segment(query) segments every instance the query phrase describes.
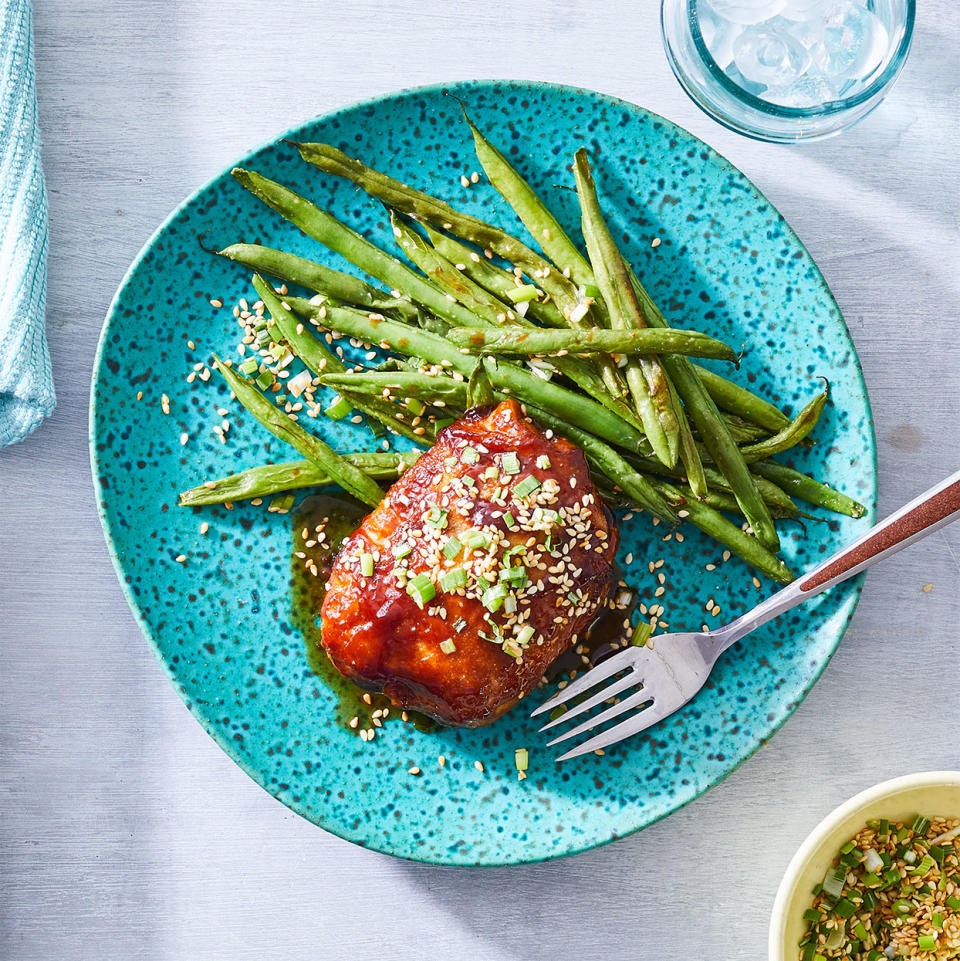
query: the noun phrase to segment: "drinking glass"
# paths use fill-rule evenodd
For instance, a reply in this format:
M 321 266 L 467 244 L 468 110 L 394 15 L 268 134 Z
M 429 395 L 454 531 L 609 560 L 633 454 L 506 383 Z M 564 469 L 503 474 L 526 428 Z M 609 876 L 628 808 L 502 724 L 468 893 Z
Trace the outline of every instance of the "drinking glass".
M 758 140 L 793 142 L 829 137 L 863 118 L 881 102 L 901 72 L 909 52 L 915 16 L 915 0 L 662 0 L 661 23 L 664 45 L 671 68 L 689 96 L 703 110 L 729 128 Z

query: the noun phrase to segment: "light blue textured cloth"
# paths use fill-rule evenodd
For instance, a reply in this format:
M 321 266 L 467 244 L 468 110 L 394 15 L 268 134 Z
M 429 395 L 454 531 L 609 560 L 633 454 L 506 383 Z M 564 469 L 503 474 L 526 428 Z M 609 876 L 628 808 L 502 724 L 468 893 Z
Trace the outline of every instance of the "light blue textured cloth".
M 47 203 L 41 163 L 33 61 L 30 0 L 0 0 L 0 213 L 0 447 L 24 439 L 54 409 L 55 397 L 44 325 L 47 245 Z

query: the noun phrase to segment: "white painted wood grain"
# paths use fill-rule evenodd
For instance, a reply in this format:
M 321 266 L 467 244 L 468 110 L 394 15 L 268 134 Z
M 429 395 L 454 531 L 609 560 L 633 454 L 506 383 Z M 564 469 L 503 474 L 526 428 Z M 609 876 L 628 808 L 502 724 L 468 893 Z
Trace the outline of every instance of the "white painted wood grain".
M 696 112 L 670 75 L 661 51 L 654 0 L 576 4 L 518 0 L 441 4 L 417 0 L 355 0 L 351 3 L 238 0 L 36 0 L 37 68 L 51 213 L 49 327 L 60 404 L 52 420 L 28 442 L 0 454 L 0 763 L 2 770 L 0 957 L 7 959 L 378 959 L 395 956 L 435 959 L 758 959 L 765 955 L 765 928 L 778 878 L 801 837 L 830 807 L 871 782 L 908 771 L 960 765 L 957 728 L 960 711 L 960 528 L 948 529 L 871 573 L 859 613 L 827 672 L 786 728 L 725 783 L 668 820 L 614 846 L 553 864 L 475 872 L 403 863 L 350 846 L 294 816 L 243 776 L 190 718 L 139 635 L 110 567 L 95 514 L 86 451 L 87 391 L 97 336 L 109 299 L 131 259 L 158 222 L 188 191 L 253 144 L 312 114 L 397 87 L 467 77 L 523 77 L 591 86 L 662 112 L 704 138 L 749 174 L 787 216 L 822 267 L 852 328 L 874 402 L 880 451 L 881 508 L 889 510 L 959 465 L 960 435 L 959 117 L 960 13 L 953 0 L 924 0 L 911 61 L 888 102 L 851 133 L 821 144 L 781 148 L 740 139 Z

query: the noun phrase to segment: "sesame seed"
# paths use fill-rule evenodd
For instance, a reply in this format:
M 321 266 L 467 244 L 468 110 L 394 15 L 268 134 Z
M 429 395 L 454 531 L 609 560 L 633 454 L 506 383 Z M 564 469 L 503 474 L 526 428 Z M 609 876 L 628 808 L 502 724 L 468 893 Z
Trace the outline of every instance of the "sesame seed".
M 474 766 L 480 773 L 484 773 L 484 767 L 481 761 L 478 760 L 474 762 Z
M 651 245 L 652 248 L 656 248 L 660 246 L 662 240 L 658 237 L 652 240 Z
M 209 301 L 210 305 L 215 308 L 223 308 L 223 300 L 219 298 L 214 298 Z M 192 344 L 191 347 L 192 350 Z
M 179 554 L 175 559 L 176 562 L 181 564 L 185 562 L 187 558 L 185 554 Z
M 932 582 L 927 584 L 923 586 L 923 591 L 924 593 L 928 593 L 933 589 L 933 585 Z
M 421 773 L 421 769 L 417 766 L 413 766 L 408 769 L 408 774 L 414 776 L 419 776 Z
M 205 521 L 200 525 L 199 531 L 202 535 L 206 534 L 209 529 L 209 523 Z

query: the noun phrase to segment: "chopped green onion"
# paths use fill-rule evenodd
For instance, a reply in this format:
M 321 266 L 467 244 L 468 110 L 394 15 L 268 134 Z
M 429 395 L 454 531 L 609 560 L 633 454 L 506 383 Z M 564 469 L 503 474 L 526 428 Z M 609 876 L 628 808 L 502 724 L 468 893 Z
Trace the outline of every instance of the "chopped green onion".
M 512 490 L 514 497 L 524 498 L 535 492 L 541 485 L 539 481 L 531 475 L 527 475 L 515 484 Z
M 862 885 L 868 888 L 878 886 L 881 882 L 880 876 L 874 873 L 866 873 L 862 876 L 861 881 Z
M 522 658 L 522 651 L 512 640 L 507 640 L 502 643 L 502 648 L 505 653 L 517 659 Z
M 917 814 L 911 826 L 911 830 L 918 835 L 924 835 L 930 826 L 930 820 L 922 815 Z
M 404 407 L 416 416 L 422 415 L 426 409 L 425 405 L 417 398 L 409 395 L 404 401 Z
M 877 834 L 882 837 L 889 835 L 889 823 L 888 819 L 880 819 Z
M 476 464 L 479 460 L 480 456 L 476 449 L 471 446 L 468 446 L 463 449 L 460 456 L 463 463 L 469 465 Z
M 466 547 L 471 550 L 482 549 L 486 549 L 489 544 L 489 540 L 487 534 L 479 530 L 472 530 L 465 535 L 463 542 Z
M 484 607 L 492 613 L 494 613 L 500 609 L 507 594 L 507 588 L 501 584 L 497 584 L 487 589 L 482 596 L 481 601 Z
M 256 379 L 257 385 L 263 390 L 265 390 L 272 386 L 276 379 L 273 373 L 268 370 L 263 370 Z
M 815 908 L 810 908 L 803 912 L 802 916 L 804 920 L 812 922 L 819 922 L 822 918 L 822 913 Z
M 513 594 L 508 594 L 504 601 L 503 609 L 505 614 L 511 614 L 516 612 L 518 608 L 518 604 L 516 596 Z
M 840 866 L 836 868 L 830 868 L 824 878 L 822 886 L 823 890 L 833 897 L 838 898 L 842 893 L 846 877 L 846 872 L 844 866 Z
M 551 463 L 547 455 L 542 454 L 537 456 L 536 461 L 536 465 L 539 469 L 546 470 L 551 467 Z
M 351 404 L 344 398 L 336 394 L 330 405 L 324 410 L 324 414 L 331 420 L 338 420 L 342 419 L 349 414 L 352 408 Z
M 935 866 L 936 862 L 934 858 L 927 853 L 918 865 L 911 869 L 910 873 L 916 875 L 924 876 Z
M 463 546 L 459 540 L 456 537 L 452 536 L 446 541 L 442 549 L 442 553 L 447 560 L 452 560 L 460 554 Z
M 258 367 L 258 362 L 256 358 L 250 357 L 243 361 L 239 366 L 239 370 L 245 375 L 249 375 L 255 372 Z
M 510 512 L 505 512 L 503 515 L 504 522 L 509 530 L 513 530 L 517 528 L 517 523 L 513 516 Z
M 945 857 L 949 850 L 946 846 L 937 845 L 930 848 L 928 854 L 935 860 L 937 864 L 942 865 L 944 862 Z
M 946 903 L 948 907 L 955 911 L 960 911 L 960 898 L 953 896 L 948 896 L 946 899 Z
M 868 937 L 868 932 L 862 922 L 858 921 L 854 927 L 853 931 L 857 938 L 862 941 Z
M 920 951 L 927 952 L 932 952 L 936 950 L 936 938 L 932 935 L 920 935 L 917 939 L 917 945 Z
M 840 849 L 840 854 L 843 855 L 850 853 L 855 847 L 855 842 L 849 841 L 843 845 Z
M 524 284 L 507 291 L 507 294 L 511 301 L 515 303 L 527 302 L 537 299 L 539 292 L 536 286 L 529 284 Z
M 403 542 L 394 547 L 393 552 L 394 556 L 398 559 L 403 558 L 411 554 L 413 547 L 409 542 Z
M 525 647 L 533 637 L 535 632 L 534 628 L 530 625 L 526 625 L 516 634 L 516 641 L 521 647 Z
M 291 493 L 277 496 L 272 499 L 268 509 L 269 512 L 283 512 L 287 511 L 292 507 L 295 500 L 295 495 Z
M 483 476 L 487 479 L 496 479 L 499 475 L 499 469 L 495 466 L 491 465 L 485 469 Z
M 457 567 L 452 569 L 444 574 L 440 580 L 440 585 L 444 592 L 450 592 L 465 586 L 467 582 L 467 573 L 465 569 Z
M 526 771 L 528 768 L 528 750 L 524 748 L 515 749 L 515 766 L 518 771 Z
M 463 484 L 466 486 L 471 488 L 475 486 L 476 480 L 471 476 L 467 475 L 461 478 Z
M 425 520 L 430 526 L 442 529 L 446 527 L 448 512 L 437 507 L 433 507 L 426 513 Z
M 521 469 L 519 458 L 515 452 L 506 452 L 501 457 L 501 469 L 506 474 L 518 474 Z
M 372 554 L 366 553 L 360 554 L 360 564 L 361 572 L 364 577 L 369 577 L 373 575 L 374 569 L 374 559 Z
M 421 609 L 435 597 L 436 591 L 435 586 L 428 575 L 422 573 L 411 578 L 407 585 L 406 591 L 413 599 Z
M 933 927 L 938 930 L 942 930 L 943 926 L 944 918 L 942 914 L 938 912 L 934 912 L 932 915 L 931 920 Z
M 906 899 L 900 898 L 893 902 L 891 907 L 894 912 L 903 915 L 908 914 L 913 908 L 912 902 Z
M 640 621 L 635 628 L 631 636 L 630 646 L 644 646 L 652 633 L 653 629 L 652 625 L 646 621 Z
M 437 431 L 444 429 L 455 422 L 456 418 L 450 417 L 440 418 L 435 420 L 434 424 Z
M 849 919 L 856 911 L 856 905 L 850 900 L 846 898 L 843 898 L 837 902 L 833 909 L 836 914 L 845 919 Z
M 521 566 L 509 567 L 501 569 L 499 576 L 499 580 L 509 582 L 515 590 L 519 590 L 526 586 L 528 578 L 527 573 L 525 568 Z
M 466 620 L 461 617 L 455 620 L 452 626 L 455 631 L 460 632 L 467 626 Z
M 456 647 L 455 642 L 451 639 L 447 639 L 441 642 L 440 647 L 442 652 L 449 655 L 456 651 Z
M 862 894 L 862 908 L 866 911 L 871 911 L 876 907 L 878 900 L 872 891 L 867 891 Z

